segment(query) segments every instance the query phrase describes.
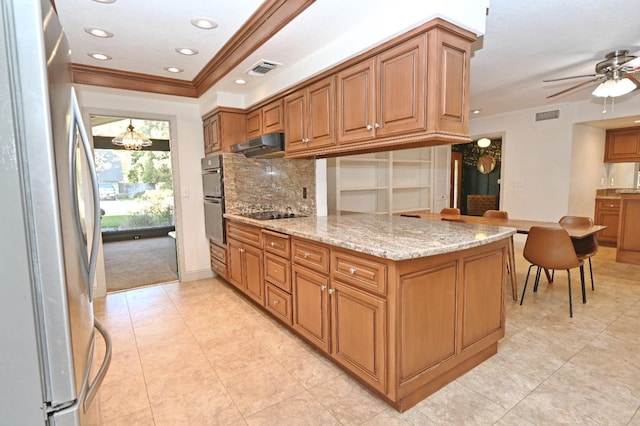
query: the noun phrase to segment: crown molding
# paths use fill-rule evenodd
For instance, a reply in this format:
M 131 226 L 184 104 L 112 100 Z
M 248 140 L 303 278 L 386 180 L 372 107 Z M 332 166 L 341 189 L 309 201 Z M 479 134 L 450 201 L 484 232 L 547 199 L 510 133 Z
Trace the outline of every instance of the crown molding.
M 312 4 L 316 0 L 266 0 L 197 75 L 192 81 L 182 80 L 79 64 L 71 64 L 72 78 L 74 83 L 154 93 L 198 98 L 219 81 L 252 53 Z

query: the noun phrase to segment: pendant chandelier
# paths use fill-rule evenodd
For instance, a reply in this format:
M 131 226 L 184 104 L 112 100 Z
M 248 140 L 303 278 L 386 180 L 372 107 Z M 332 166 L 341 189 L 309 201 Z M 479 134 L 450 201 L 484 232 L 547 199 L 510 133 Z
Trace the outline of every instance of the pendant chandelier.
M 112 143 L 117 146 L 120 146 L 127 150 L 140 150 L 143 148 L 152 146 L 152 141 L 144 135 L 135 131 L 132 124 L 132 120 L 130 118 L 130 123 L 126 131 L 121 134 L 113 139 Z

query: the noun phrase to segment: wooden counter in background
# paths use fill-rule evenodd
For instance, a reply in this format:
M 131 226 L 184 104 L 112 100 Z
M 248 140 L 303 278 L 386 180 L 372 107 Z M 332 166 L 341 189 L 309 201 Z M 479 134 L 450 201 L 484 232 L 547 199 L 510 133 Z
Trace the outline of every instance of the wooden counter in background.
M 620 218 L 618 232 L 618 240 L 616 256 L 616 261 L 625 263 L 640 264 L 640 190 L 629 190 L 629 192 L 620 192 Z

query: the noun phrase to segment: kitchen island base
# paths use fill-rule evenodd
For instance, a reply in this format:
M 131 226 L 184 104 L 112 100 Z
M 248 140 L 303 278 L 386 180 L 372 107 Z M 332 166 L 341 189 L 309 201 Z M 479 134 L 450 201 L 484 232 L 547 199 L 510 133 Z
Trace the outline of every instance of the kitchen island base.
M 239 287 L 244 294 L 288 326 L 306 341 L 377 394 L 398 411 L 404 411 L 482 362 L 497 352 L 497 343 L 504 335 L 509 233 L 502 239 L 435 255 L 399 260 L 393 260 L 308 239 L 264 229 L 229 220 L 230 250 L 234 250 L 233 237 L 245 241 L 239 254 L 246 254 L 246 243 L 263 244 L 265 264 L 263 268 L 252 268 L 252 275 L 244 271 L 229 271 L 229 277 L 242 276 L 253 281 L 261 280 L 262 288 L 278 290 L 277 297 L 255 297 L 266 292 L 255 290 L 248 294 L 246 288 L 257 287 L 255 282 Z M 230 262 L 230 268 L 242 268 L 242 262 Z M 243 231 L 234 233 L 234 227 Z M 274 261 L 274 252 L 280 260 Z

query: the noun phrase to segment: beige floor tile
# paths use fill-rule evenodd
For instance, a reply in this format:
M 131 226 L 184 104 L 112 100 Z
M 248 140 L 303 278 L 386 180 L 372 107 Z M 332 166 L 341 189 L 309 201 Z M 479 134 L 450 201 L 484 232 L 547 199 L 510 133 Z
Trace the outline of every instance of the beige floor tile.
M 247 424 L 250 426 L 269 426 L 273 425 L 284 426 L 315 425 L 320 425 L 327 426 L 340 424 L 322 404 L 308 392 L 303 392 L 246 417 Z
M 107 374 L 101 386 L 101 404 L 102 416 L 105 421 L 112 421 L 133 414 L 150 407 L 149 401 L 142 371 L 137 353 L 132 351 L 121 351 L 112 358 L 111 365 Z
M 220 377 L 232 398 L 245 417 L 304 392 L 304 387 L 277 362 L 259 364 L 255 369 L 233 377 Z
M 389 408 L 371 419 L 361 424 L 364 426 L 401 426 L 406 425 L 417 426 L 430 425 L 435 423 L 415 407 L 414 407 L 402 413 L 400 413 L 393 408 Z
M 496 422 L 506 414 L 508 410 L 493 402 L 487 396 L 476 392 L 457 382 L 452 382 L 416 405 L 416 408 L 430 419 L 434 424 L 445 425 L 478 424 L 476 425 L 492 424 Z
M 283 366 L 285 370 L 299 381 L 306 389 L 310 389 L 336 377 L 346 374 L 341 369 L 332 363 L 323 356 L 309 351 L 297 352 L 284 356 L 278 357 L 278 362 Z
M 94 314 L 98 317 L 104 318 L 106 316 L 115 316 L 129 313 L 129 308 L 126 296 L 126 292 L 119 292 L 117 293 L 111 293 L 104 297 L 94 299 Z
M 151 409 L 152 408 L 149 407 L 142 409 L 115 419 L 108 421 L 103 421 L 102 426 L 155 426 L 155 425 Z
M 203 351 L 208 359 L 212 363 L 217 374 L 223 380 L 245 374 L 255 370 L 266 364 L 272 364 L 277 360 L 258 342 L 250 338 L 244 339 L 228 341 L 224 344 L 203 346 Z
M 308 391 L 323 404 L 342 425 L 351 425 L 360 424 L 378 415 L 388 409 L 389 406 L 358 383 L 351 378 L 343 375 L 340 375 L 321 384 L 313 388 Z

